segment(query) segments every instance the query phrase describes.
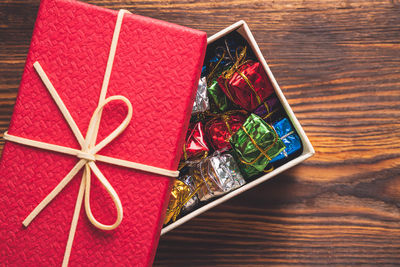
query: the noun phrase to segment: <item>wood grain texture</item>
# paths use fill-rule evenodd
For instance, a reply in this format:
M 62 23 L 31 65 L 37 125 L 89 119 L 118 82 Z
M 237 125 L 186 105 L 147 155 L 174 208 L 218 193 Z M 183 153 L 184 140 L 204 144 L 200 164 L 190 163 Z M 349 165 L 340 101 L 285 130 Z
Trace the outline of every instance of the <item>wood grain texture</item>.
M 90 0 L 94 4 L 115 9 L 126 8 L 135 13 L 160 19 L 203 30 L 210 35 L 241 19 L 246 20 L 283 91 L 316 150 L 316 155 L 300 165 L 188 222 L 162 237 L 154 265 L 161 266 L 306 265 L 400 265 L 400 2 L 396 0 L 375 1 L 303 0 L 250 1 L 240 0 L 214 1 L 122 1 Z M 8 126 L 25 60 L 39 2 L 35 0 L 0 0 L 0 131 L 4 132 Z

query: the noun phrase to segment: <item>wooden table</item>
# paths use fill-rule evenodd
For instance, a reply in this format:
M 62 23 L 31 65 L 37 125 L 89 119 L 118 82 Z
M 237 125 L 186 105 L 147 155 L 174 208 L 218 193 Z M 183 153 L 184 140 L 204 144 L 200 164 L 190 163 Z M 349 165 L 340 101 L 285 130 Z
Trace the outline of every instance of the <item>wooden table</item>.
M 342 265 L 375 264 L 400 265 L 400 17 L 400 0 L 371 1 L 307 0 L 247 1 L 235 0 L 210 2 L 196 1 L 158 1 L 146 0 L 134 2 L 122 1 L 90 0 L 94 4 L 115 9 L 126 8 L 136 13 L 203 30 L 210 35 L 241 19 L 246 20 L 289 102 L 316 150 L 316 155 L 302 164 L 188 222 L 162 237 L 155 261 L 155 266 L 187 266 L 196 265 L 211 266 L 292 264 L 315 265 L 337 264 Z M 0 0 L 0 132 L 6 131 L 10 120 L 39 2 L 35 0 Z

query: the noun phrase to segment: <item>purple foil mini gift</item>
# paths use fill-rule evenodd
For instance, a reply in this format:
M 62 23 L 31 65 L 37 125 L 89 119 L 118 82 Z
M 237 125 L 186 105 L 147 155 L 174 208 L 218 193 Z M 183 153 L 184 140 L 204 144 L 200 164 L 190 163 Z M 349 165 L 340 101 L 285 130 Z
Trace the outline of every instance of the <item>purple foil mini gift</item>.
M 284 112 L 280 102 L 276 95 L 274 94 L 268 98 L 259 106 L 252 112 L 260 117 L 265 121 L 270 124 L 278 120 L 284 116 Z

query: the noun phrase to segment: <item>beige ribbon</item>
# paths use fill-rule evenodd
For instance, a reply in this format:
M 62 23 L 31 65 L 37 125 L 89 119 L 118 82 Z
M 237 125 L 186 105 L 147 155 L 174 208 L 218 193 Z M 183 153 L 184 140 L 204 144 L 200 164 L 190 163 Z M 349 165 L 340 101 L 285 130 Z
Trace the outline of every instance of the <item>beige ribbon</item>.
M 29 146 L 75 156 L 80 159 L 67 175 L 60 182 L 36 207 L 23 221 L 23 224 L 26 228 L 32 221 L 63 189 L 83 167 L 83 174 L 78 194 L 63 261 L 62 266 L 67 266 L 69 259 L 83 199 L 85 197 L 84 202 L 86 214 L 90 222 L 96 227 L 103 230 L 112 230 L 119 226 L 123 217 L 123 211 L 121 202 L 117 193 L 96 165 L 95 161 L 103 162 L 115 165 L 171 177 L 177 177 L 179 172 L 133 162 L 96 154 L 103 148 L 123 132 L 130 122 L 132 115 L 132 106 L 129 100 L 125 96 L 117 95 L 106 98 L 106 96 L 120 31 L 124 14 L 129 11 L 124 10 L 120 10 L 117 18 L 104 77 L 98 105 L 93 114 L 90 121 L 87 133 L 85 139 L 62 100 L 39 63 L 35 62 L 33 65 L 38 74 L 65 118 L 81 147 L 80 150 L 33 140 L 12 135 L 5 132 L 4 139 L 13 142 Z M 91 170 L 110 195 L 115 205 L 117 212 L 117 217 L 114 223 L 110 225 L 102 224 L 93 216 L 90 205 L 90 198 Z M 103 109 L 106 105 L 113 101 L 122 101 L 128 106 L 128 112 L 122 123 L 104 139 L 96 145 L 96 141 Z

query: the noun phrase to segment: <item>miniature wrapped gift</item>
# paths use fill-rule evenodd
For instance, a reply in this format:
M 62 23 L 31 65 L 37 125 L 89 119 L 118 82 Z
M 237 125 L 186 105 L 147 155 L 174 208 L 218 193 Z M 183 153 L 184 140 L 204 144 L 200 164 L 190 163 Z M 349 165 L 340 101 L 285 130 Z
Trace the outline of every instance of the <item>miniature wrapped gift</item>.
M 223 91 L 229 98 L 231 100 L 242 108 L 248 111 L 252 111 L 258 107 L 261 103 L 275 91 L 262 65 L 258 62 L 246 59 L 246 52 L 247 48 L 245 47 L 237 57 L 235 64 L 229 69 L 224 71 L 217 79 L 219 85 Z
M 181 180 L 183 182 L 189 187 L 191 191 L 191 195 L 190 196 L 184 204 L 182 208 L 182 212 L 187 212 L 193 209 L 195 206 L 199 201 L 198 197 L 197 196 L 197 192 L 198 188 L 196 187 L 196 183 L 195 178 L 187 174 L 182 177 L 179 178 L 179 180 Z
M 206 63 L 207 77 L 211 80 L 218 77 L 222 71 L 227 69 L 231 67 L 234 63 L 235 59 L 234 57 L 236 52 L 239 47 L 239 43 L 237 43 L 234 39 L 230 38 L 226 39 L 226 37 L 221 44 L 217 47 L 212 46 L 208 48 L 207 53 L 214 55 L 209 59 L 208 59 Z
M 212 111 L 217 112 L 223 112 L 227 111 L 232 108 L 233 104 L 222 90 L 219 85 L 217 79 L 221 74 L 225 70 L 229 68 L 234 64 L 232 54 L 234 55 L 237 45 L 232 39 L 228 40 L 224 39 L 224 46 L 220 46 L 215 48 L 211 53 L 216 54 L 209 60 L 207 69 L 208 69 L 207 79 L 208 83 L 208 93 L 212 101 Z
M 205 138 L 204 129 L 202 122 L 193 123 L 189 128 L 184 146 L 183 147 L 183 161 L 189 161 L 205 158 L 209 154 L 209 149 Z
M 73 266 L 148 266 L 152 264 L 167 206 L 173 177 L 178 175 L 177 169 L 197 87 L 206 46 L 206 33 L 153 19 L 97 7 L 76 1 L 62 0 L 42 0 L 40 6 L 26 63 L 8 133 L 3 134 L 6 140 L 0 165 L 0 204 L 2 208 L 0 215 L 0 263 L 6 266 L 57 266 L 69 264 Z
M 278 99 L 275 94 L 273 94 L 264 101 L 260 106 L 255 109 L 253 113 L 257 115 L 263 119 L 268 123 L 271 124 L 276 121 L 283 117 L 285 113 Z
M 249 178 L 255 175 L 262 173 L 270 161 L 284 150 L 285 146 L 274 129 L 257 115 L 251 114 L 240 129 L 231 137 L 230 142 L 238 160 L 239 167 L 243 175 L 247 178 Z
M 205 126 L 205 132 L 207 136 L 210 141 L 210 143 L 215 150 L 219 150 L 227 148 L 230 149 L 230 145 L 229 140 L 232 135 L 241 127 L 246 119 L 246 112 L 238 110 L 240 111 L 230 111 L 216 116 L 212 119 L 207 122 Z
M 170 221 L 175 221 L 176 219 L 183 209 L 189 209 L 198 202 L 195 189 L 195 185 L 187 176 L 180 180 L 176 179 L 172 188 L 169 202 L 164 222 L 165 225 Z
M 201 113 L 206 111 L 209 110 L 209 101 L 207 93 L 207 84 L 206 79 L 207 78 L 203 77 L 199 80 L 198 88 L 197 91 L 196 96 L 193 107 L 192 114 Z
M 285 148 L 280 154 L 273 158 L 270 162 L 273 163 L 284 159 L 289 157 L 297 152 L 301 151 L 302 146 L 300 138 L 297 134 L 290 122 L 287 118 L 285 118 L 279 121 L 278 121 L 272 125 L 285 146 Z
M 207 55 L 209 55 L 206 59 L 205 64 L 206 70 L 208 77 L 217 78 L 222 71 L 227 69 L 231 67 L 235 63 L 237 50 L 240 52 L 247 43 L 239 33 L 233 32 L 230 37 L 223 38 L 212 44 L 207 48 Z M 249 55 L 253 60 L 254 56 L 253 53 L 249 53 Z
M 230 67 L 233 63 L 232 58 L 228 55 L 230 55 L 229 51 L 224 47 L 216 47 L 214 52 L 212 53 L 215 53 L 215 56 L 211 58 L 208 62 L 208 64 L 207 68 L 208 72 L 207 77 L 212 79 L 218 77 L 218 73 L 220 73 L 224 70 Z
M 223 112 L 225 112 L 233 108 L 233 104 L 225 94 L 220 87 L 217 80 L 213 79 L 209 84 L 207 88 L 209 97 L 212 100 L 211 109 L 214 113 Z
M 213 156 L 208 157 L 199 162 L 196 166 L 191 169 L 191 174 L 195 179 L 196 187 L 198 187 L 197 194 L 200 201 L 205 201 L 228 192 L 239 187 L 245 183 L 245 182 L 232 155 L 228 153 L 221 153 L 216 151 Z

